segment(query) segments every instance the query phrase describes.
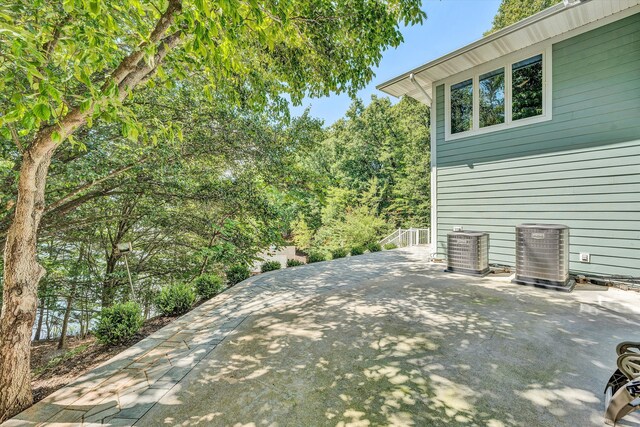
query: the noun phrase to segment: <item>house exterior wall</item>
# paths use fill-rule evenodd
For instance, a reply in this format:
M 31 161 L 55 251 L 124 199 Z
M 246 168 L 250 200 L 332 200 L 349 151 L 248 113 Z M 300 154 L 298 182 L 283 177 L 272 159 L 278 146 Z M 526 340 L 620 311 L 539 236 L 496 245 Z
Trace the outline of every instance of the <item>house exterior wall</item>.
M 576 273 L 640 276 L 640 13 L 621 20 L 558 42 L 552 46 L 552 120 L 445 142 L 444 84 L 435 84 L 437 191 L 437 255 L 442 258 L 446 253 L 446 234 L 456 225 L 465 229 L 490 232 L 490 263 L 515 265 L 514 226 L 526 222 L 558 223 L 570 226 L 570 270 Z M 579 252 L 591 253 L 591 264 L 579 263 Z

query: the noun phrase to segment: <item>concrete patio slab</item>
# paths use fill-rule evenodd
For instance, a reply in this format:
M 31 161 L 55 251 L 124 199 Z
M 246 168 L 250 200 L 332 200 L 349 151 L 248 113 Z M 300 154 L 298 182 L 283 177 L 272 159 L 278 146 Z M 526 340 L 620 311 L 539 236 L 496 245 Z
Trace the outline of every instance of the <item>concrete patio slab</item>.
M 603 425 L 603 389 L 616 364 L 615 344 L 625 340 L 640 341 L 640 294 L 616 289 L 577 287 L 572 294 L 563 294 L 510 284 L 507 277 L 478 278 L 442 273 L 443 266 L 426 263 L 426 253 L 395 250 L 336 260 L 259 275 L 225 292 L 6 423 L 6 425 L 95 424 L 156 426 L 163 425 L 318 426 L 412 425 L 561 426 Z M 640 426 L 638 416 L 623 424 Z

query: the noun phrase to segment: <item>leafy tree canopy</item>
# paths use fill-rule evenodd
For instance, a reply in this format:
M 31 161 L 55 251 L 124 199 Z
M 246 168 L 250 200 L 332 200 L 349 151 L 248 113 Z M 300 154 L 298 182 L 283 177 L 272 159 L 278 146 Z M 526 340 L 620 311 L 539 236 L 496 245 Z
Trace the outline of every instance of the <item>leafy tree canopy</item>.
M 256 1 L 167 0 L 144 2 L 137 0 L 67 0 L 56 2 L 41 0 L 19 0 L 0 7 L 0 43 L 3 47 L 0 69 L 0 105 L 5 113 L 0 118 L 0 129 L 4 137 L 24 146 L 28 142 L 22 141 L 43 126 L 54 125 L 74 109 L 90 113 L 87 119 L 89 125 L 98 118 L 123 121 L 122 133 L 132 139 L 154 139 L 154 132 L 140 125 L 134 110 L 125 107 L 122 102 L 137 81 L 122 71 L 128 67 L 146 67 L 143 82 L 155 75 L 154 84 L 171 85 L 194 74 L 204 77 L 203 93 L 210 97 L 225 94 L 236 102 L 261 106 L 269 96 L 284 104 L 281 94 L 288 93 L 294 102 L 299 102 L 305 95 L 320 96 L 347 91 L 353 94 L 369 82 L 373 75 L 371 68 L 379 62 L 382 49 L 400 44 L 402 40 L 398 25 L 421 22 L 424 16 L 418 0 L 399 0 L 355 2 L 343 0 L 331 2 L 311 0 Z M 169 122 L 158 129 L 175 137 L 180 130 Z M 54 140 L 60 141 L 69 134 L 68 130 L 53 130 Z
M 338 121 L 326 131 L 326 137 L 311 150 L 301 157 L 301 163 L 316 184 L 310 191 L 304 203 L 298 207 L 298 215 L 292 223 L 293 241 L 305 248 L 329 251 L 342 247 L 358 246 L 377 241 L 393 227 L 428 227 L 430 218 L 430 172 L 428 107 L 410 98 L 403 99 L 394 106 L 389 99 L 374 97 L 366 108 L 361 100 L 354 101 L 345 118 Z

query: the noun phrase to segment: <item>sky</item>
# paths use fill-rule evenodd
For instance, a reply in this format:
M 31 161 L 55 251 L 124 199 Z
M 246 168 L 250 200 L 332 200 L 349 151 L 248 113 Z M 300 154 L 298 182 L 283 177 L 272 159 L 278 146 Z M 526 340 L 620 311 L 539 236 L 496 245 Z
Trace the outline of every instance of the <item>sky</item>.
M 381 83 L 481 38 L 483 33 L 489 29 L 501 0 L 423 0 L 422 9 L 427 13 L 427 19 L 420 25 L 402 28 L 404 42 L 399 46 L 385 51 L 379 66 L 373 70 L 376 75 L 367 87 L 358 92 L 358 97 L 368 104 L 372 94 L 382 97 L 388 96 L 374 87 Z M 323 119 L 327 127 L 345 115 L 351 101 L 347 93 L 323 98 L 306 98 L 301 106 L 292 108 L 293 115 L 300 115 L 309 106 L 311 116 Z

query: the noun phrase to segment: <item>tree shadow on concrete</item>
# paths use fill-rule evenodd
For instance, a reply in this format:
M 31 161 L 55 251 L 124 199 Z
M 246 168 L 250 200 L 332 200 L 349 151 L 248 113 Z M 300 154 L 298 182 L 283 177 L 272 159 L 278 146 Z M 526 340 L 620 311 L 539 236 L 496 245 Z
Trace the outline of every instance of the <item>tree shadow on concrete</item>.
M 217 302 L 207 303 L 146 340 L 142 348 L 133 349 L 62 392 L 36 411 L 30 419 L 75 423 L 94 421 L 110 424 L 163 425 L 312 426 L 408 425 L 568 426 L 602 424 L 602 390 L 615 364 L 615 343 L 625 340 L 640 340 L 640 315 L 634 306 L 640 299 L 621 291 L 557 293 L 512 285 L 505 279 L 490 278 L 480 279 L 442 273 L 442 267 L 424 262 L 424 257 L 400 251 L 390 251 L 311 265 L 257 276 L 231 290 Z
M 596 302 L 583 297 L 562 295 L 486 280 L 444 275 L 435 267 L 415 266 L 387 271 L 375 278 L 353 284 L 347 275 L 362 274 L 366 279 L 372 267 L 365 261 L 359 263 L 351 262 L 349 272 L 336 275 L 326 271 L 299 284 L 300 301 L 276 305 L 248 319 L 234 337 L 214 351 L 142 420 L 141 424 L 282 425 L 474 425 L 505 426 L 530 425 L 585 425 L 602 423 L 601 391 L 615 363 L 613 349 L 618 341 L 629 338 L 622 329 L 629 321 L 638 326 L 638 315 L 631 319 L 613 310 L 587 311 L 580 307 Z M 272 287 L 283 277 L 273 275 Z M 296 278 L 290 278 L 287 286 L 296 286 Z M 305 294 L 310 286 L 316 290 Z M 320 292 L 326 286 L 331 292 Z

